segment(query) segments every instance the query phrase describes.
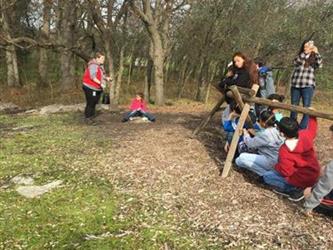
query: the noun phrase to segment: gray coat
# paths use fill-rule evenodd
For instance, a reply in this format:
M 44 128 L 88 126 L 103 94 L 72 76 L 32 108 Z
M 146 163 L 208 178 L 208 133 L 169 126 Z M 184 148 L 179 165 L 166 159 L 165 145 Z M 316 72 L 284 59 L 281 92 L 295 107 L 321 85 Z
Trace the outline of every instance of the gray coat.
M 315 185 L 309 198 L 305 200 L 304 206 L 305 210 L 310 211 L 319 205 L 322 199 L 333 190 L 333 161 L 331 161 L 326 167 L 324 174 L 319 180 L 317 184 Z
M 272 161 L 273 164 L 277 163 L 278 159 L 278 153 L 279 149 L 284 142 L 284 138 L 280 135 L 279 131 L 274 127 L 271 127 L 257 133 L 255 137 L 251 138 L 250 136 L 244 136 L 244 141 L 250 150 L 256 150 L 259 155 L 261 155 L 266 156 L 268 160 Z

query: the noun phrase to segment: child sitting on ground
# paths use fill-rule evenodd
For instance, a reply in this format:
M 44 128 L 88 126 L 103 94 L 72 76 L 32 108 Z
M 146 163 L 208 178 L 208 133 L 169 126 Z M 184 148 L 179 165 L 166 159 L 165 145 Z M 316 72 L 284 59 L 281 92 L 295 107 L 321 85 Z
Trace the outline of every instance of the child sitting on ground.
M 126 113 L 122 121 L 125 122 L 126 122 L 129 120 L 133 119 L 133 117 L 142 117 L 149 120 L 149 121 L 153 122 L 155 121 L 155 117 L 151 114 L 147 112 L 147 106 L 144 100 L 144 96 L 143 93 L 137 93 L 135 98 L 132 100 L 130 108 L 130 112 Z
M 333 216 L 333 159 L 327 166 L 322 169 L 323 173 L 318 182 L 313 189 L 310 187 L 306 188 L 304 192 L 305 201 L 304 205 L 305 213 L 309 216 L 314 208 L 317 212 L 321 212 Z M 333 125 L 331 125 L 330 130 L 332 133 L 332 141 L 333 139 Z
M 280 147 L 278 163 L 274 166 L 275 170 L 267 172 L 263 175 L 264 182 L 274 187 L 276 192 L 288 197 L 289 200 L 298 201 L 304 198 L 303 192 L 305 188 L 313 186 L 317 181 L 319 176 L 320 168 L 313 145 L 313 140 L 315 139 L 317 127 L 317 122 L 315 117 L 311 117 L 310 119 L 308 128 L 299 131 L 299 126 L 296 120 L 284 116 L 278 124 L 278 128 L 281 133 L 286 139 L 284 144 Z
M 226 118 L 222 119 L 223 124 L 223 128 L 226 133 L 226 143 L 224 147 L 225 152 L 229 152 L 229 147 L 231 143 L 234 133 L 238 123 L 241 112 L 241 111 L 238 105 L 234 103 L 230 103 L 230 112 L 228 118 Z M 260 129 L 258 125 L 255 122 L 256 118 L 254 114 L 250 112 L 249 115 L 251 119 L 254 124 L 254 129 L 258 130 Z M 243 128 L 248 128 L 250 124 L 245 123 Z M 242 141 L 242 138 L 240 138 L 240 141 Z
M 270 95 L 267 98 L 267 99 L 272 101 L 273 102 L 280 102 L 282 103 L 285 98 L 283 95 L 280 95 L 275 93 Z M 270 107 L 267 108 L 267 109 L 272 111 L 273 112 L 275 116 L 275 119 L 278 123 L 283 117 L 283 116 L 279 111 L 278 109 Z
M 278 160 L 278 152 L 280 147 L 283 143 L 284 139 L 276 128 L 275 125 L 275 120 L 274 113 L 269 110 L 263 110 L 260 115 L 259 119 L 259 123 L 263 130 L 258 132 L 254 137 L 251 137 L 248 131 L 244 128 L 243 138 L 243 142 L 247 147 L 251 151 L 256 151 L 256 153 L 251 153 L 245 152 L 240 154 L 240 156 L 235 160 L 237 167 L 245 168 L 249 170 L 254 172 L 260 176 L 273 169 Z

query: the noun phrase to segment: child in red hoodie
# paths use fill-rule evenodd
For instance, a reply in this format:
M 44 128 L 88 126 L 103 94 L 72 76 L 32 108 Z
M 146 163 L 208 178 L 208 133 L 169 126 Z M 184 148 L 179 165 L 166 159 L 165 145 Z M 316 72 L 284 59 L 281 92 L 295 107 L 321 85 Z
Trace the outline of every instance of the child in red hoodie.
M 143 93 L 137 93 L 135 98 L 132 100 L 130 108 L 130 112 L 126 113 L 122 121 L 125 122 L 129 120 L 133 117 L 137 117 L 138 116 L 147 118 L 148 120 L 153 122 L 155 121 L 155 117 L 151 114 L 147 112 L 147 106 L 144 100 L 144 96 Z
M 317 129 L 317 123 L 316 118 L 311 117 L 307 129 L 302 130 L 298 130 L 298 125 L 297 121 L 291 118 L 285 117 L 278 123 L 278 128 L 283 136 L 286 138 L 285 143 L 280 147 L 278 163 L 274 166 L 275 170 L 267 172 L 263 177 L 264 181 L 275 188 L 275 192 L 288 196 L 289 200 L 298 201 L 304 198 L 303 191 L 305 188 L 313 186 L 317 182 L 320 172 L 320 168 L 315 151 L 314 152 L 313 142 L 315 138 Z

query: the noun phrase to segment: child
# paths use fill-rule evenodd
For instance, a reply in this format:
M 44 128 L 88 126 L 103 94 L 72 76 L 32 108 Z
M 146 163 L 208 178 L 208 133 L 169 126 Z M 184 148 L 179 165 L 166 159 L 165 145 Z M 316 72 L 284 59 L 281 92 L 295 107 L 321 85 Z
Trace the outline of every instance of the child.
M 305 214 L 310 215 L 313 209 L 324 212 L 333 215 L 333 160 L 327 166 L 323 168 L 323 174 L 320 178 L 318 182 L 311 191 L 311 187 L 306 188 L 304 192 L 305 202 L 304 204 Z M 333 138 L 333 125 L 331 125 L 330 130 L 332 133 L 332 140 Z
M 138 116 L 143 117 L 147 119 L 152 122 L 155 122 L 155 117 L 151 114 L 147 112 L 147 107 L 145 102 L 143 93 L 137 93 L 135 98 L 132 100 L 130 108 L 131 111 L 125 114 L 125 115 L 122 121 L 125 122 L 126 122 L 132 118 Z
M 233 137 L 236 128 L 238 123 L 241 112 L 238 105 L 234 103 L 232 103 L 228 106 L 230 106 L 230 113 L 228 117 L 229 118 L 226 118 L 222 119 L 223 123 L 223 128 L 224 130 L 227 134 L 226 139 L 226 143 L 224 147 L 225 152 L 229 152 L 229 147 Z M 255 123 L 256 118 L 254 114 L 250 112 L 249 115 L 253 123 Z M 254 124 L 254 129 L 258 130 L 260 129 L 257 124 Z M 246 122 L 243 127 L 248 128 L 248 124 Z M 242 138 L 240 138 L 240 141 L 242 141 Z
M 267 99 L 272 101 L 273 102 L 280 102 L 282 103 L 285 98 L 283 95 L 280 95 L 275 93 L 270 95 L 267 98 Z M 267 109 L 272 111 L 273 112 L 275 116 L 275 119 L 278 123 L 283 117 L 283 116 L 279 111 L 278 109 L 270 107 L 267 108 Z
M 275 125 L 275 120 L 273 112 L 268 110 L 265 110 L 261 112 L 259 119 L 259 124 L 264 130 L 259 132 L 252 138 L 249 133 L 246 129 L 244 129 L 243 142 L 245 143 L 249 150 L 256 150 L 258 153 L 241 153 L 239 157 L 236 160 L 236 164 L 238 167 L 245 168 L 256 173 L 261 176 L 268 171 L 273 170 L 275 165 L 278 160 L 278 152 L 280 147 L 283 143 L 284 138 L 280 134 L 274 125 Z
M 316 118 L 312 117 L 310 119 L 308 129 L 298 131 L 299 127 L 297 121 L 291 118 L 285 117 L 278 123 L 278 128 L 282 134 L 286 139 L 279 151 L 279 156 L 278 163 L 274 166 L 275 170 L 267 172 L 263 176 L 264 182 L 276 188 L 274 191 L 289 197 L 288 198 L 293 201 L 298 201 L 304 198 L 303 191 L 306 187 L 311 187 L 316 183 L 319 176 L 320 168 L 313 146 L 313 141 L 316 135 L 317 125 Z
M 275 93 L 275 89 L 273 75 L 272 71 L 269 67 L 265 66 L 263 60 L 260 58 L 255 58 L 254 60 L 256 65 L 257 65 L 259 76 L 260 94 L 262 98 L 268 98 L 270 95 Z

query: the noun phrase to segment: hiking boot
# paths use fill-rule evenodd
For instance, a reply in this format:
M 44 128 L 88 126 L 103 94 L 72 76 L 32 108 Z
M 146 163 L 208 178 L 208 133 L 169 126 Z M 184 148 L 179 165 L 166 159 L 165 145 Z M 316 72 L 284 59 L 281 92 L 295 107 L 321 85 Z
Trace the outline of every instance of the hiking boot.
M 302 200 L 304 197 L 304 191 L 302 189 L 298 189 L 290 193 L 289 197 L 288 198 L 289 200 L 297 202 Z

